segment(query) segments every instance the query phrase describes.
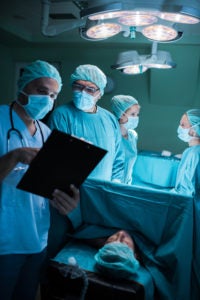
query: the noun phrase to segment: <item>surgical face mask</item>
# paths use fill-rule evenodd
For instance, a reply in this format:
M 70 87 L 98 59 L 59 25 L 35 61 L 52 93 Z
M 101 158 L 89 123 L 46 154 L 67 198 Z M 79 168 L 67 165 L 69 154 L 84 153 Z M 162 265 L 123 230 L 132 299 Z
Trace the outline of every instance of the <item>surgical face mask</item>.
M 48 95 L 29 95 L 24 92 L 20 92 L 23 94 L 27 96 L 28 98 L 28 102 L 26 105 L 22 105 L 22 104 L 18 102 L 24 109 L 27 113 L 32 119 L 37 120 L 44 118 L 47 113 L 51 110 L 52 110 L 54 102 Z
M 81 110 L 85 111 L 89 110 L 95 105 L 96 101 L 95 102 L 96 98 L 92 95 L 87 93 L 88 92 L 82 91 L 83 92 L 77 91 L 73 91 L 73 102 L 76 107 Z
M 137 117 L 129 116 L 128 119 L 128 121 L 122 125 L 127 129 L 125 130 L 134 129 L 138 126 L 139 121 L 139 117 Z
M 189 132 L 191 128 L 182 128 L 180 125 L 177 130 L 178 136 L 178 138 L 185 142 L 188 142 L 194 138 L 193 136 L 189 135 Z

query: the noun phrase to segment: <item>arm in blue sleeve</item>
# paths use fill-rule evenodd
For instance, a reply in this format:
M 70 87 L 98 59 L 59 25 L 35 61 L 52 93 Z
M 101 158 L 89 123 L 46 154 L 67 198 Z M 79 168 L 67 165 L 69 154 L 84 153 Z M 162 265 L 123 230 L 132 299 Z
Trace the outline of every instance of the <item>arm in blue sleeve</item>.
M 194 147 L 190 147 L 184 151 L 179 167 L 176 180 L 175 190 L 179 193 L 183 194 L 192 195 L 196 194 L 196 190 L 198 190 L 198 184 L 200 176 L 199 157 L 199 152 L 198 148 Z
M 123 147 L 122 138 L 119 126 L 119 125 L 116 121 L 116 130 L 115 139 L 116 137 L 115 144 L 115 156 L 113 165 L 112 176 L 112 181 L 124 182 L 124 167 L 125 153 Z
M 81 224 L 82 226 L 82 218 L 81 209 L 80 202 L 79 202 L 78 206 L 69 213 L 68 212 L 67 217 L 71 222 L 73 229 L 77 229 Z

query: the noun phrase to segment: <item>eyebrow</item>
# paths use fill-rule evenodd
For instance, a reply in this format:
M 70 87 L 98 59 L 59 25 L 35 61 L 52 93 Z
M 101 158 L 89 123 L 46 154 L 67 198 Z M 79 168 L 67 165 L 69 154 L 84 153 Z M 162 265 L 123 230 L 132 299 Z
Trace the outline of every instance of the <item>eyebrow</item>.
M 84 86 L 82 85 L 87 86 L 98 88 L 95 83 L 88 81 L 83 81 L 83 83 L 82 83 L 75 81 L 74 80 L 73 84 L 78 84 Z
M 51 93 L 55 94 L 59 94 L 58 93 L 57 91 L 50 91 L 48 87 L 44 86 L 37 86 L 36 89 L 44 90 Z
M 75 82 L 71 85 L 73 86 L 74 85 L 78 85 L 86 87 L 94 88 L 95 89 L 100 89 L 95 85 L 87 85 L 79 83 L 75 83 Z

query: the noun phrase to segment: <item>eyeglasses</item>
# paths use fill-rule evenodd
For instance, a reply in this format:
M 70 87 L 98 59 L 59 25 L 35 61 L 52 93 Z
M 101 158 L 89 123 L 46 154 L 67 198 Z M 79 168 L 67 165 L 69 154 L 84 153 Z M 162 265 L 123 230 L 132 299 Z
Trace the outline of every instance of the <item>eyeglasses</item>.
M 83 91 L 83 90 L 87 92 L 89 94 L 95 94 L 99 89 L 100 88 L 96 88 L 89 86 L 85 86 L 81 84 L 75 83 L 72 84 L 72 89 L 74 90 Z

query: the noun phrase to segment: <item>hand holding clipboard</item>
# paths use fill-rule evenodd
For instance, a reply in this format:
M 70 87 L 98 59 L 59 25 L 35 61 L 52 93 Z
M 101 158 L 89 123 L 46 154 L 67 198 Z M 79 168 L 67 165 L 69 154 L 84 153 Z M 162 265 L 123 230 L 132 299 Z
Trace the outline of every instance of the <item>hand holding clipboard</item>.
M 70 192 L 69 186 L 73 183 L 76 187 L 80 187 L 80 186 L 104 156 L 107 152 L 107 151 L 83 140 L 55 129 L 52 132 L 45 143 L 31 163 L 28 169 L 17 186 L 17 188 L 51 199 L 54 189 L 59 189 L 68 193 Z

